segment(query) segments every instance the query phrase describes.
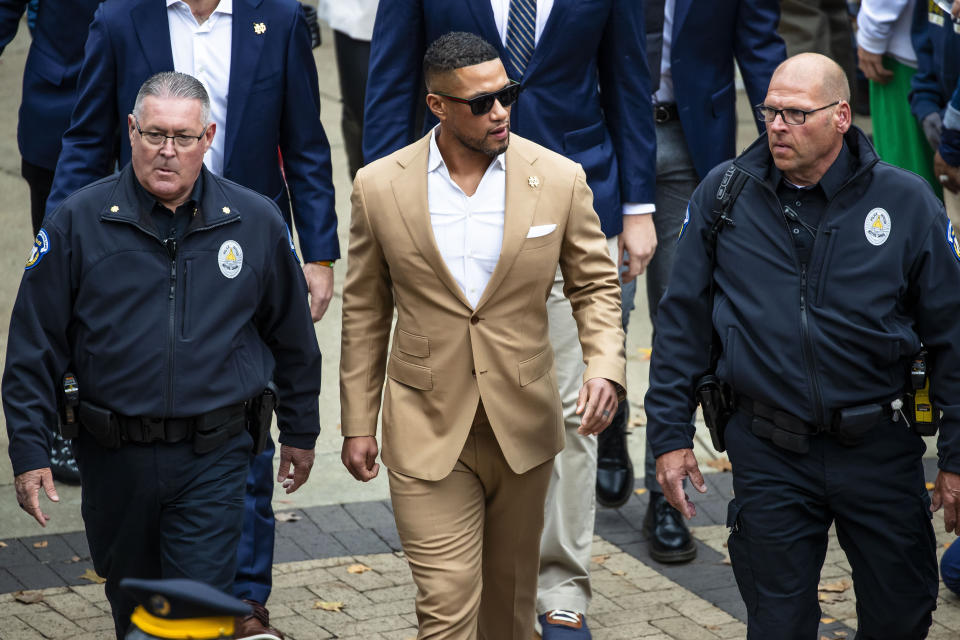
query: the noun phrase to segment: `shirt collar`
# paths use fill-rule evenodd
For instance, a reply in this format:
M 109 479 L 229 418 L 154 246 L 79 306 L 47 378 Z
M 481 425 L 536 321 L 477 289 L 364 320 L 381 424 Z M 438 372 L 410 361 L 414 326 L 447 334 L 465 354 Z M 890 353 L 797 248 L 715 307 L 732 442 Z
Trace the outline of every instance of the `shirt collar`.
M 827 200 L 831 200 L 854 174 L 853 157 L 844 139 L 840 152 L 833 163 L 817 184 L 822 188 Z M 775 164 L 771 163 L 770 176 L 775 187 L 782 181 L 793 188 L 801 188 L 789 182 Z M 818 185 L 810 185 L 814 187 Z
M 232 15 L 232 0 L 220 0 L 217 7 L 214 9 L 213 13 L 223 13 Z M 166 0 L 167 9 L 176 4 L 182 4 L 189 9 L 189 6 L 182 0 Z
M 427 169 L 429 173 L 436 171 L 441 167 L 446 168 L 445 163 L 436 142 L 437 133 L 440 125 L 436 125 L 432 130 L 430 135 L 428 163 Z M 501 170 L 505 171 L 505 153 L 500 153 L 494 160 L 492 164 L 496 163 Z
M 135 173 L 132 170 L 133 176 L 134 192 L 142 215 L 149 215 L 156 206 L 163 206 L 140 182 Z M 194 185 L 190 197 L 181 207 L 185 206 L 192 201 L 194 207 L 196 207 L 202 202 L 204 178 L 202 169 Z

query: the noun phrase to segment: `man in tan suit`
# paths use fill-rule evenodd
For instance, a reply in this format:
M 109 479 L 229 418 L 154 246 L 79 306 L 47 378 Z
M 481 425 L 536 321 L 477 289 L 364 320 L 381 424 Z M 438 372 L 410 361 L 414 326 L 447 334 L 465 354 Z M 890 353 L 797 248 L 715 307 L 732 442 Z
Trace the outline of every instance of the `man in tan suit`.
M 626 378 L 617 274 L 581 166 L 509 132 L 510 107 L 520 88 L 509 80 L 494 47 L 474 34 L 449 33 L 429 46 L 424 61 L 428 106 L 441 123 L 423 139 L 362 169 L 355 179 L 347 280 L 344 289 L 341 366 L 342 462 L 357 479 L 366 481 L 378 475 L 377 416 L 386 371 L 383 417 L 383 460 L 387 466 L 398 533 L 418 587 L 417 608 L 421 639 L 528 640 L 532 637 L 544 500 L 554 457 L 564 446 L 564 429 L 549 337 L 546 302 L 559 264 L 577 324 L 586 367 L 578 404 L 582 434 L 599 434 L 610 422 Z M 394 308 L 398 317 L 389 354 L 388 347 Z

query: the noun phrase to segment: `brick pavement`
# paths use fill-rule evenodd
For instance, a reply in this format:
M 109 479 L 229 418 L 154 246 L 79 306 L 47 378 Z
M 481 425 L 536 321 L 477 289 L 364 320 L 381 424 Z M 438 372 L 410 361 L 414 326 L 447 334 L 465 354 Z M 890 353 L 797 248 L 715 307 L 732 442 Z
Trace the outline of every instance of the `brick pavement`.
M 286 511 L 278 524 L 271 613 L 275 624 L 293 640 L 337 638 L 403 640 L 415 638 L 414 587 L 402 556 L 389 501 L 370 501 Z M 706 474 L 710 492 L 698 499 L 698 516 L 690 523 L 699 548 L 697 560 L 680 566 L 660 565 L 649 558 L 641 529 L 647 498 L 641 491 L 622 508 L 598 510 L 592 563 L 594 598 L 587 616 L 596 639 L 709 640 L 744 637 L 746 613 L 733 579 L 726 550 L 725 506 L 732 494 L 730 473 Z M 5 540 L 0 552 L 0 640 L 31 640 L 41 638 L 87 640 L 112 638 L 111 619 L 101 586 L 83 576 L 91 566 L 83 533 L 76 533 Z M 852 638 L 856 627 L 854 590 L 848 586 L 843 591 L 822 593 L 821 639 Z M 960 599 L 942 587 L 930 640 L 960 638 Z M 832 534 L 822 575 L 823 586 L 850 579 L 850 568 Z M 25 589 L 38 590 L 43 599 L 30 605 L 17 601 L 14 593 Z M 936 516 L 941 554 L 950 537 L 942 533 L 942 519 Z M 928 477 L 935 473 L 934 460 L 926 460 Z

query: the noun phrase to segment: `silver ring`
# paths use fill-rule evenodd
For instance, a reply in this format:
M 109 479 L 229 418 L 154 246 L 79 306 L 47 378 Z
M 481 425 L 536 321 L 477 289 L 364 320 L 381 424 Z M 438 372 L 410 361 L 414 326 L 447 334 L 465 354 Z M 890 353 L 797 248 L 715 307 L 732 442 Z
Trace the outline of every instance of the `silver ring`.
M 608 418 L 610 415 L 610 411 L 608 410 L 604 410 L 603 412 L 602 410 L 602 415 L 604 418 Z

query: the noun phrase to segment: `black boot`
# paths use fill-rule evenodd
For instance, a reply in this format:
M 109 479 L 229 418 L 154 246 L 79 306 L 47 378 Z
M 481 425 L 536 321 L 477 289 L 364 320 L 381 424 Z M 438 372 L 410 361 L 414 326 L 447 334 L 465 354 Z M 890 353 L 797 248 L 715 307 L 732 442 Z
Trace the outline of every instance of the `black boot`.
M 80 485 L 80 476 L 79 471 L 72 447 L 71 441 L 65 439 L 58 433 L 54 433 L 54 440 L 51 448 L 50 457 L 50 462 L 52 474 L 55 479 L 66 484 Z
M 322 43 L 317 11 L 314 7 L 304 2 L 301 2 L 311 39 L 311 45 L 313 49 L 318 48 Z
M 650 500 L 644 521 L 643 532 L 648 540 L 650 556 L 655 560 L 662 563 L 680 563 L 690 561 L 696 557 L 697 549 L 682 514 L 670 505 L 663 494 L 650 492 Z
M 619 404 L 613 420 L 609 427 L 598 435 L 598 454 L 596 492 L 597 501 L 603 506 L 614 508 L 622 506 L 629 498 L 633 490 L 634 480 L 633 466 L 628 451 L 626 439 L 626 426 L 629 415 L 629 402 L 625 400 Z

